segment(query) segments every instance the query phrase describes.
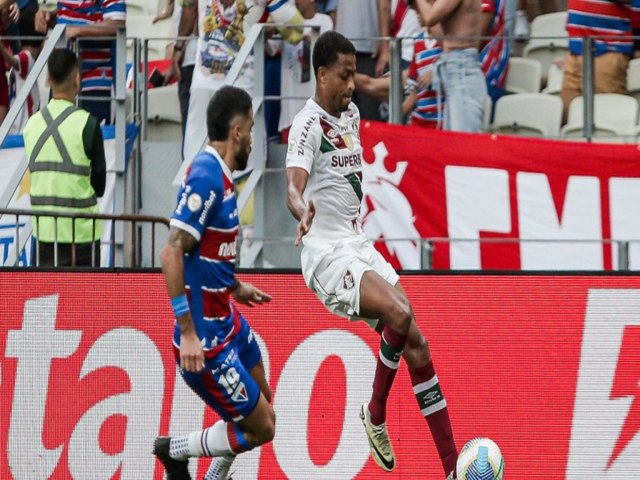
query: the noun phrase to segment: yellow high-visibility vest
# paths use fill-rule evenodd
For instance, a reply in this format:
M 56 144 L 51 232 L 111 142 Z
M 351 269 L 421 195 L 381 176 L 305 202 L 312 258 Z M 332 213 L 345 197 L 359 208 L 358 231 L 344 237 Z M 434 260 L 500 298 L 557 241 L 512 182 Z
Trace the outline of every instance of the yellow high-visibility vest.
M 24 144 L 31 176 L 30 196 L 32 209 L 49 211 L 66 212 L 99 213 L 95 192 L 91 184 L 91 161 L 86 154 L 83 141 L 83 132 L 89 118 L 89 113 L 62 99 L 52 99 L 46 107 L 29 118 L 23 132 Z M 75 219 L 47 217 L 33 218 L 34 233 L 40 241 L 51 242 L 57 241 L 61 243 L 85 243 L 99 240 L 102 230 L 101 222 L 85 219 Z

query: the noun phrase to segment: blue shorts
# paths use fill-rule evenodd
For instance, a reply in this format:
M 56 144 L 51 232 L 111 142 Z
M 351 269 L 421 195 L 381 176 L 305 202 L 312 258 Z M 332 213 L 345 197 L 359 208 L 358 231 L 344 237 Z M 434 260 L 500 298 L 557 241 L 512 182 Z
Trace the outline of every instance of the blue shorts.
M 187 384 L 206 404 L 217 412 L 223 420 L 237 422 L 249 416 L 256 406 L 260 396 L 260 387 L 250 374 L 250 370 L 258 364 L 261 358 L 261 353 L 253 332 L 245 318 L 241 315 L 241 327 L 239 332 L 233 340 L 213 358 L 206 361 L 204 370 L 196 373 L 180 370 L 182 377 Z

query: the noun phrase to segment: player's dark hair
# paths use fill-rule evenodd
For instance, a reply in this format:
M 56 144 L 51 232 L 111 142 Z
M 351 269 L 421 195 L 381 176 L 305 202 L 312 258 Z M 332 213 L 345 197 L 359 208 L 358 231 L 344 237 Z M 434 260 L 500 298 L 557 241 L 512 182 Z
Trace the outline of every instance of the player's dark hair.
M 60 86 L 66 83 L 78 68 L 78 59 L 75 53 L 69 49 L 65 48 L 57 48 L 52 51 L 48 61 L 48 72 L 50 81 L 53 85 Z
M 317 40 L 313 49 L 312 62 L 315 75 L 317 76 L 320 67 L 329 68 L 338 61 L 339 54 L 355 54 L 356 50 L 353 44 L 344 36 L 336 31 L 330 30 L 320 35 Z
M 21 38 L 21 42 L 22 46 L 38 47 L 41 46 L 45 38 L 45 34 L 38 32 L 35 28 L 35 11 L 27 11 L 23 13 L 22 12 L 18 24 L 21 37 L 28 37 L 26 38 Z
M 232 120 L 238 115 L 249 116 L 252 105 L 251 97 L 245 90 L 231 86 L 224 86 L 217 91 L 210 100 L 207 109 L 207 132 L 210 141 L 224 141 L 228 139 L 230 129 Z

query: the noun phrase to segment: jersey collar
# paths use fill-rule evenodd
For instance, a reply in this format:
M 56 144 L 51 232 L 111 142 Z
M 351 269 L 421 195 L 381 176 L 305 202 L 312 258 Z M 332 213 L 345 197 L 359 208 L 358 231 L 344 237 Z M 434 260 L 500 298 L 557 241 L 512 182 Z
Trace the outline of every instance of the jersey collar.
M 233 182 L 232 172 L 214 147 L 207 145 L 204 151 L 212 155 L 216 158 L 220 165 L 224 173 L 229 180 Z
M 336 121 L 340 121 L 340 116 L 336 117 L 330 114 L 325 110 L 317 103 L 313 97 L 310 97 L 308 101 L 314 110 L 316 110 L 323 114 L 325 116 Z

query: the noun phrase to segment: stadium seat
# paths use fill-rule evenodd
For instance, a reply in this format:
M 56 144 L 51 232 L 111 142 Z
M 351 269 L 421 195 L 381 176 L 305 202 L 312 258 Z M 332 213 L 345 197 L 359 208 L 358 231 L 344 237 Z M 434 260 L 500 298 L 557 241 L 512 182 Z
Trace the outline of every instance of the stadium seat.
M 529 41 L 525 47 L 523 53 L 524 57 L 538 60 L 542 66 L 542 71 L 547 71 L 556 58 L 564 56 L 568 50 L 568 36 L 566 31 L 567 11 L 539 15 L 531 22 L 531 36 Z
M 487 95 L 485 98 L 484 106 L 483 121 L 483 131 L 486 132 L 490 131 L 490 126 L 492 110 L 493 106 L 491 97 Z
M 549 68 L 546 81 L 546 85 L 544 89 L 542 89 L 542 93 L 558 95 L 560 94 L 562 88 L 563 78 L 563 71 L 556 64 L 551 64 Z
M 516 135 L 540 137 L 558 137 L 562 118 L 562 100 L 557 96 L 539 93 L 523 93 L 519 94 L 502 96 L 497 102 L 493 127 L 493 132 Z
M 594 94 L 594 140 L 608 142 L 618 142 L 631 141 L 635 136 L 636 126 L 638 122 L 638 101 L 632 96 L 616 94 Z M 567 123 L 561 130 L 562 137 L 569 139 L 579 139 L 583 137 L 582 133 L 584 121 L 584 113 L 583 96 L 574 99 L 569 106 L 568 119 Z
M 627 71 L 627 90 L 629 94 L 638 100 L 640 100 L 640 58 L 630 60 Z
M 181 122 L 180 107 L 177 89 L 177 83 L 163 87 L 152 88 L 148 90 L 148 97 L 147 118 L 151 120 L 156 120 L 160 119 Z
M 517 57 L 511 57 L 509 60 L 508 74 L 506 80 L 506 89 L 507 93 L 536 93 L 540 91 L 542 71 L 540 62 L 534 59 Z
M 164 87 L 153 88 L 148 90 L 148 100 L 147 115 L 149 131 L 149 140 L 154 141 L 182 141 L 182 133 L 180 107 L 177 90 L 177 84 Z

